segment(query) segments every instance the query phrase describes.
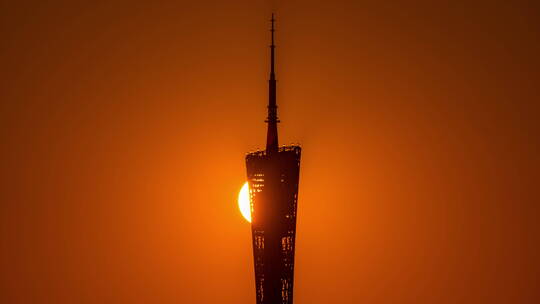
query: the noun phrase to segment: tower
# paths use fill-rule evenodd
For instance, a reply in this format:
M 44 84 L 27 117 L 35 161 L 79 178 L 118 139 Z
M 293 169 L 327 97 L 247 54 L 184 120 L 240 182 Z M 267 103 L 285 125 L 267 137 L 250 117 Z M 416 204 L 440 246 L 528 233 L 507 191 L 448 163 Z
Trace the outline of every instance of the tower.
M 268 124 L 266 149 L 246 154 L 247 177 L 250 191 L 252 240 L 255 272 L 256 304 L 293 304 L 294 261 L 299 175 L 301 148 L 295 145 L 279 147 L 277 127 L 278 120 L 277 113 L 275 69 L 274 16 L 272 13 L 271 26 L 270 67 L 268 116 L 265 122 Z

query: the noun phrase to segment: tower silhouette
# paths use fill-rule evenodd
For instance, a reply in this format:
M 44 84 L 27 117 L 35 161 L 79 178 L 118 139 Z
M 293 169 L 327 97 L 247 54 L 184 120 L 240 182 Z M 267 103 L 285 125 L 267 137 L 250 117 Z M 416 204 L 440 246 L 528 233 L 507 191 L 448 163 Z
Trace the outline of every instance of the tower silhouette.
M 250 197 L 252 224 L 251 222 L 255 273 L 256 304 L 291 304 L 293 300 L 293 287 L 297 208 L 301 147 L 294 145 L 278 147 L 278 140 L 277 123 L 276 82 L 274 65 L 275 61 L 274 28 L 275 19 L 272 13 L 271 26 L 270 67 L 268 116 L 265 122 L 268 124 L 266 149 L 246 154 L 246 163 Z

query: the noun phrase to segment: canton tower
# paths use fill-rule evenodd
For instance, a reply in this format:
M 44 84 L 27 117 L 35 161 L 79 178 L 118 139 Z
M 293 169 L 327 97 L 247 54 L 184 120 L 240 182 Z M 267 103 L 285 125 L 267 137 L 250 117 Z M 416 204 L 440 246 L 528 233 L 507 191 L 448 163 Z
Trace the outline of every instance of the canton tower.
M 279 120 L 277 115 L 275 70 L 274 17 L 272 13 L 271 26 L 270 65 L 269 92 L 267 126 L 267 136 L 266 149 L 246 154 L 247 179 L 249 184 L 250 193 L 252 241 L 255 273 L 256 304 L 293 304 L 294 261 L 299 177 L 301 147 L 294 145 L 278 147 L 278 139 L 277 124 Z

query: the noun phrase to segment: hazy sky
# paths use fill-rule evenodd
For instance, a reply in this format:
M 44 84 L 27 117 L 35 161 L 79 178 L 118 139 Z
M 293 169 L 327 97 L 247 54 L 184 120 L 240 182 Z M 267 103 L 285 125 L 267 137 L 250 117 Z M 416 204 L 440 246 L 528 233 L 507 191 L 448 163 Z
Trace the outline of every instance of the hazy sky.
M 236 196 L 246 178 L 244 154 L 264 146 L 268 69 L 269 19 L 272 9 L 277 13 L 277 73 L 281 144 L 300 142 L 303 148 L 299 196 L 295 284 L 295 303 L 540 303 L 540 207 L 540 83 L 540 7 L 535 1 L 243 1 L 124 1 L 35 1 L 4 1 L 0 3 L 0 163 L 2 175 L 0 194 L 0 303 L 255 303 L 255 296 L 250 227 L 237 209 Z

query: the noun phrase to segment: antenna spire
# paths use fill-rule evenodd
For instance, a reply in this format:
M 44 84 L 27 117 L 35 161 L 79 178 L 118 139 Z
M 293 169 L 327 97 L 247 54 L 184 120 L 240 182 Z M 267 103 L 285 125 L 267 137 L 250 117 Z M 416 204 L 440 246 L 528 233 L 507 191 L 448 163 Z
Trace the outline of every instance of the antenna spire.
M 274 13 L 272 13 L 271 22 L 271 42 L 270 49 L 271 53 L 270 64 L 269 95 L 268 110 L 268 116 L 265 122 L 268 122 L 266 151 L 268 155 L 270 155 L 278 152 L 278 141 L 277 124 L 279 120 L 277 116 L 276 89 L 275 68 L 274 70 L 275 60 L 275 53 L 274 36 L 275 28 L 274 26 L 275 22 Z
M 270 44 L 271 52 L 271 69 L 270 76 L 272 80 L 272 76 L 273 77 L 275 78 L 274 71 L 274 51 L 275 47 L 274 42 L 274 34 L 275 30 L 274 26 L 275 22 L 274 13 L 272 13 L 271 22 L 271 30 L 270 28 L 271 34 L 271 46 Z

